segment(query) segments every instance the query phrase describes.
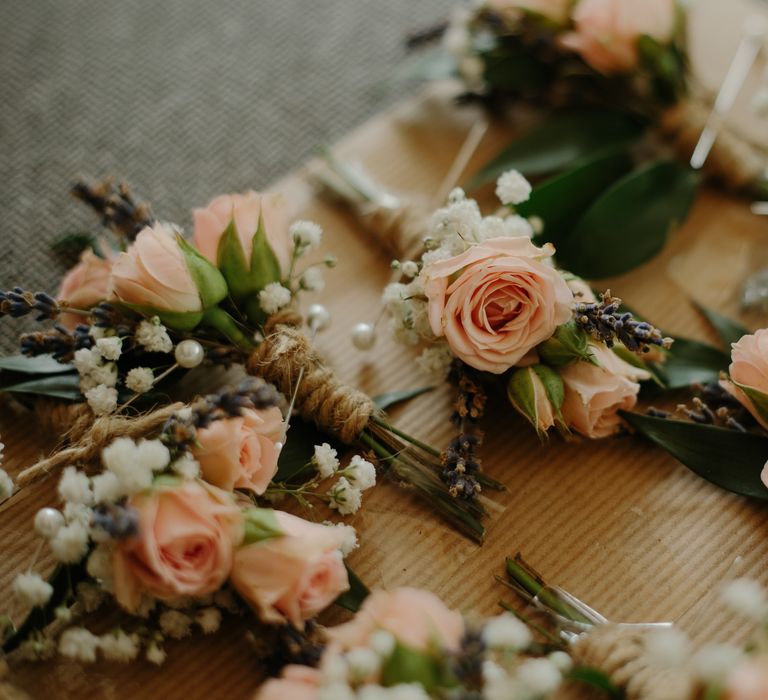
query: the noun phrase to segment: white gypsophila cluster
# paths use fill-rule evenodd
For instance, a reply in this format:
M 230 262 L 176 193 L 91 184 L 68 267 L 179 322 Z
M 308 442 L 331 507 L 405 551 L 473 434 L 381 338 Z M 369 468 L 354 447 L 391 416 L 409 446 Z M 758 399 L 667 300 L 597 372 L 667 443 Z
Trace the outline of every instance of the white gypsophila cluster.
M 674 627 L 655 630 L 646 635 L 645 640 L 646 654 L 649 660 L 656 666 L 660 668 L 676 668 L 681 666 L 688 660 L 690 653 L 690 643 L 686 634 Z
M 137 657 L 140 650 L 140 641 L 138 635 L 134 634 L 128 634 L 120 629 L 116 630 L 98 637 L 99 647 L 106 661 L 125 663 L 133 660 Z
M 532 190 L 531 186 L 527 179 L 517 170 L 509 170 L 498 177 L 495 193 L 499 200 L 506 205 L 518 205 L 528 200 Z
M 222 617 L 221 611 L 217 608 L 213 607 L 207 607 L 200 610 L 195 616 L 195 622 L 204 634 L 212 634 L 219 630 Z
M 93 493 L 91 489 L 90 479 L 85 473 L 78 470 L 74 466 L 69 466 L 64 469 L 58 485 L 58 492 L 61 499 L 66 503 L 70 502 L 72 503 L 90 505 L 93 501 Z
M 322 291 L 325 286 L 325 282 L 321 268 L 315 267 L 311 267 L 304 271 L 300 279 L 300 285 L 302 289 L 309 291 Z
M 424 296 L 423 284 L 420 278 L 415 278 L 409 283 L 392 283 L 384 289 L 383 300 L 390 317 L 390 329 L 397 342 L 408 345 L 416 345 L 424 339 L 430 340 L 435 339 L 429 321 L 426 298 Z
M 730 582 L 722 589 L 721 598 L 724 604 L 734 613 L 755 620 L 760 620 L 768 614 L 766 592 L 759 582 L 748 578 L 740 578 Z
M 91 479 L 91 484 L 93 492 L 93 498 L 96 503 L 103 503 L 114 502 L 120 499 L 123 495 L 123 486 L 118 476 L 112 472 L 107 471 L 97 475 Z
M 493 649 L 520 651 L 526 649 L 533 640 L 532 634 L 527 626 L 510 613 L 504 613 L 488 621 L 482 631 L 482 639 L 486 646 Z
M 401 264 L 399 269 L 403 276 L 410 279 L 414 278 L 418 275 L 420 271 L 418 263 L 414 261 L 406 261 Z
M 495 661 L 485 660 L 482 667 L 483 683 L 482 698 L 486 700 L 537 700 L 555 691 L 562 681 L 562 674 L 557 664 L 551 658 L 530 658 L 524 660 L 509 672 Z
M 85 391 L 85 396 L 88 403 L 91 408 L 96 415 L 105 415 L 111 413 L 116 409 L 117 405 L 118 394 L 117 389 L 101 384 Z
M 60 562 L 66 564 L 72 564 L 81 560 L 87 552 L 89 539 L 89 535 L 88 526 L 77 520 L 74 520 L 61 527 L 50 541 L 50 547 L 55 559 Z
M 335 509 L 342 515 L 350 515 L 356 513 L 360 508 L 362 501 L 362 494 L 361 490 L 353 486 L 346 477 L 341 477 L 327 493 L 330 499 L 329 506 Z
M 105 581 L 113 578 L 113 573 L 112 554 L 110 548 L 104 544 L 99 544 L 91 552 L 86 563 L 86 572 L 93 578 L 100 581 Z
M 190 635 L 193 620 L 186 614 L 177 610 L 166 610 L 160 614 L 158 621 L 160 628 L 165 635 L 174 639 L 181 639 Z
M 448 345 L 444 342 L 440 342 L 424 349 L 416 360 L 416 364 L 424 374 L 437 380 L 441 380 L 447 377 L 452 362 L 454 358 Z
M 341 523 L 324 522 L 325 525 L 334 527 L 340 530 L 344 536 L 340 549 L 343 556 L 346 557 L 358 547 L 357 533 L 354 527 Z
M 93 663 L 96 659 L 96 654 L 99 647 L 99 638 L 85 628 L 79 627 L 71 627 L 63 632 L 59 640 L 59 652 L 62 656 L 86 663 Z
M 77 584 L 76 593 L 78 602 L 83 608 L 85 612 L 89 613 L 97 610 L 104 601 L 106 597 L 106 591 L 97 584 L 87 581 L 83 581 Z
M 38 574 L 31 572 L 18 574 L 14 580 L 12 588 L 14 594 L 23 604 L 33 607 L 37 607 L 45 605 L 50 598 L 53 592 L 53 587 Z
M 134 335 L 136 342 L 150 352 L 169 353 L 173 350 L 173 343 L 165 327 L 160 321 L 158 317 L 154 317 L 149 320 L 142 320 L 137 326 Z
M 314 454 L 312 460 L 321 478 L 328 478 L 334 474 L 339 468 L 339 461 L 337 457 L 337 450 L 333 448 L 327 443 L 314 446 Z
M 111 361 L 115 361 L 119 359 L 122 353 L 122 340 L 118 337 L 113 336 L 109 337 L 103 337 L 96 340 L 96 348 L 102 357 L 106 360 Z
M 171 463 L 170 468 L 176 473 L 186 479 L 192 479 L 197 478 L 200 474 L 200 466 L 198 461 L 189 453 L 185 453 Z
M 116 439 L 102 451 L 102 463 L 105 469 L 118 477 L 123 495 L 129 495 L 147 489 L 151 485 L 154 473 L 163 471 L 170 464 L 170 453 L 167 447 L 158 440 L 143 440 L 136 441 L 126 437 Z
M 142 394 L 150 391 L 154 383 L 154 377 L 152 369 L 147 367 L 138 367 L 130 369 L 125 378 L 125 387 L 138 394 Z
M 323 232 L 321 227 L 315 222 L 303 220 L 298 220 L 291 224 L 289 230 L 292 240 L 297 247 L 304 248 L 315 248 L 319 246 Z
M 697 677 L 706 683 L 711 684 L 721 683 L 726 676 L 736 665 L 744 655 L 743 651 L 733 646 L 725 644 L 709 644 L 698 650 L 693 657 L 693 667 Z
M 145 656 L 146 660 L 154 665 L 159 666 L 163 664 L 167 658 L 167 654 L 162 647 L 161 647 L 155 642 L 151 642 L 147 648 Z
M 348 467 L 344 470 L 347 478 L 351 485 L 361 491 L 365 491 L 376 485 L 376 470 L 374 465 L 370 462 L 364 459 L 359 454 L 352 457 Z
M 272 314 L 287 306 L 291 301 L 291 291 L 278 282 L 273 282 L 266 285 L 259 293 L 259 303 L 262 310 L 267 314 Z

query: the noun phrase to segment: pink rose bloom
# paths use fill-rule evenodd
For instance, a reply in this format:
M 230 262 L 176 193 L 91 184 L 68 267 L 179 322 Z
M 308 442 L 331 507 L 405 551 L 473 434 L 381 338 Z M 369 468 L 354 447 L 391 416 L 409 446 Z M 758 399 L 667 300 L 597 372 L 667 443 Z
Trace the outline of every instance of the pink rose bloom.
M 526 11 L 536 13 L 561 24 L 566 21 L 572 0 L 487 0 L 486 7 L 497 14 L 515 19 L 521 15 L 521 11 Z
M 243 194 L 221 195 L 213 199 L 204 209 L 200 208 L 193 210 L 194 224 L 194 240 L 197 247 L 208 260 L 216 265 L 219 241 L 233 217 L 246 260 L 250 263 L 254 236 L 262 218 L 267 239 L 279 262 L 284 273 L 289 269 L 292 247 L 287 214 L 282 195 L 269 193 L 262 194 L 252 191 Z
M 65 300 L 72 306 L 84 309 L 89 309 L 107 298 L 109 293 L 112 262 L 108 259 L 99 257 L 89 248 L 81 254 L 79 262 L 66 273 L 62 281 L 57 296 L 58 300 Z M 78 323 L 82 323 L 84 318 L 77 314 L 67 313 L 61 315 L 60 319 L 64 326 L 72 330 Z
M 564 35 L 560 41 L 565 47 L 579 53 L 584 60 L 596 70 L 606 75 L 631 71 L 637 66 L 638 58 L 637 43 L 641 36 L 647 35 L 661 43 L 670 42 L 674 31 L 676 15 L 676 0 L 579 0 L 572 14 L 575 30 Z
M 457 651 L 465 631 L 463 619 L 459 613 L 450 609 L 435 595 L 425 590 L 404 587 L 389 591 L 376 590 L 366 598 L 360 610 L 350 622 L 327 630 L 330 641 L 343 651 L 366 646 L 371 635 L 376 631 L 383 630 L 390 632 L 402 643 L 414 649 L 425 651 L 435 642 L 443 649 Z
M 155 227 L 146 227 L 137 236 L 133 244 L 115 260 L 112 271 L 112 293 L 118 300 L 134 305 L 173 312 L 193 312 L 202 310 L 202 302 L 198 288 L 190 273 L 183 253 L 175 237 L 173 229 L 165 224 L 155 224 Z
M 457 256 L 427 264 L 421 272 L 428 301 L 429 321 L 435 336 L 445 336 L 452 353 L 474 368 L 498 374 L 515 365 L 540 343 L 550 337 L 556 328 L 571 317 L 572 294 L 559 272 L 544 262 L 555 251 L 550 245 L 539 249 L 526 237 L 503 237 L 488 240 Z
M 602 438 L 616 433 L 621 426 L 620 410 L 630 410 L 635 406 L 640 388 L 638 381 L 651 377 L 647 371 L 634 367 L 620 358 L 611 350 L 602 345 L 591 345 L 591 351 L 601 365 L 599 367 L 584 361 L 577 361 L 561 369 L 560 373 L 564 383 L 565 393 L 562 409 L 564 420 L 569 427 L 588 438 Z
M 768 658 L 764 656 L 744 660 L 740 663 L 728 674 L 725 685 L 725 693 L 723 697 L 727 700 L 766 700 L 768 696 Z
M 120 605 L 130 612 L 136 610 L 144 593 L 163 600 L 183 596 L 200 596 L 217 591 L 230 575 L 234 549 L 242 540 L 244 529 L 242 514 L 228 493 L 195 481 L 187 481 L 178 486 L 154 488 L 131 497 L 128 505 L 138 512 L 139 529 L 136 537 L 119 542 L 114 552 L 115 595 Z
M 276 406 L 263 410 L 246 410 L 238 417 L 215 421 L 208 427 L 198 431 L 197 436 L 198 445 L 192 449 L 194 456 L 200 465 L 203 478 L 209 483 L 228 491 L 238 488 L 248 489 L 259 495 L 263 494 L 277 471 L 279 452 L 279 442 L 282 438 L 284 426 L 282 413 Z
M 754 417 L 762 427 L 768 429 L 768 421 L 755 404 L 737 384 L 744 386 L 762 394 L 768 394 L 768 329 L 759 329 L 753 334 L 744 336 L 738 341 L 732 344 L 731 361 L 729 368 L 730 381 L 724 380 L 720 384 L 739 401 Z
M 253 700 L 315 700 L 318 695 L 318 690 L 321 680 L 321 674 L 317 669 L 298 665 L 288 665 L 283 670 L 280 678 L 267 680 L 258 690 Z
M 270 623 L 281 623 L 286 620 L 301 629 L 304 621 L 313 617 L 330 605 L 340 594 L 349 588 L 348 577 L 340 549 L 346 534 L 339 528 L 309 522 L 284 512 L 274 511 L 279 527 L 285 535 L 240 547 L 235 553 L 231 581 L 242 597 L 257 609 L 261 620 Z

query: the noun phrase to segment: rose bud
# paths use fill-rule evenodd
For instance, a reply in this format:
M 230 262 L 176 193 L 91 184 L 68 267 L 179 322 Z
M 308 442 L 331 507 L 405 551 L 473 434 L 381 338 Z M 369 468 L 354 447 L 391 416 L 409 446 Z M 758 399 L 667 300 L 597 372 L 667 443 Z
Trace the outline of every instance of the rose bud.
M 556 421 L 562 424 L 561 408 L 564 396 L 564 389 L 563 382 L 557 372 L 543 365 L 534 365 L 515 370 L 510 377 L 507 386 L 508 397 L 513 407 L 527 419 L 535 429 L 539 437 L 545 437 L 548 429 L 555 425 Z
M 538 355 L 543 362 L 553 367 L 561 367 L 576 361 L 594 362 L 589 348 L 588 335 L 576 325 L 575 321 L 571 320 L 557 328 L 552 336 L 537 347 Z
M 341 528 L 312 523 L 284 512 L 253 508 L 245 512 L 246 532 L 244 543 L 235 553 L 231 581 L 238 593 L 257 610 L 261 620 L 268 623 L 282 623 L 286 620 L 301 630 L 305 621 L 313 617 L 330 605 L 338 596 L 349 588 L 349 582 L 341 551 L 348 534 Z
M 768 329 L 759 329 L 753 334 L 743 336 L 740 340 L 732 344 L 731 361 L 729 368 L 730 381 L 726 380 L 721 381 L 721 385 L 739 401 L 753 416 L 762 427 L 768 429 Z
M 112 294 L 116 300 L 146 316 L 158 316 L 165 325 L 177 330 L 192 330 L 201 322 L 206 311 L 215 307 L 228 293 L 226 282 L 219 271 L 167 224 L 157 224 L 142 230 L 128 249 L 117 257 L 112 268 Z
M 88 309 L 95 306 L 108 297 L 110 286 L 110 276 L 112 268 L 112 261 L 98 256 L 89 248 L 81 254 L 79 262 L 68 271 L 63 278 L 57 296 L 60 301 L 65 301 L 73 307 Z M 64 326 L 70 329 L 83 322 L 84 317 L 73 313 L 65 313 L 60 315 L 60 320 Z

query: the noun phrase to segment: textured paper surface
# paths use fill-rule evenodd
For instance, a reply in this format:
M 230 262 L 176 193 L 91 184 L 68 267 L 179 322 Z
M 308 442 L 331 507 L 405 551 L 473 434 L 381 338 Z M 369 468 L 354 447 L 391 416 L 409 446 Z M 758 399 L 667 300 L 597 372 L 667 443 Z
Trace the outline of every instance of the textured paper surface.
M 351 520 L 361 536 L 361 548 L 351 556 L 351 565 L 370 587 L 417 586 L 431 589 L 451 605 L 476 616 L 496 613 L 499 598 L 512 599 L 493 578 L 502 571 L 504 557 L 519 551 L 551 581 L 565 587 L 611 619 L 628 622 L 677 620 L 698 639 L 728 640 L 739 636 L 740 628 L 726 623 L 716 603 L 716 588 L 727 576 L 750 575 L 768 584 L 764 563 L 768 554 L 768 512 L 765 506 L 724 492 L 699 479 L 669 457 L 636 437 L 567 444 L 555 437 L 542 446 L 527 425 L 514 416 L 499 395 L 490 401 L 483 452 L 487 473 L 508 485 L 506 493 L 489 494 L 499 509 L 489 523 L 486 543 L 480 548 L 450 530 L 400 488 L 384 483 L 367 496 L 363 510 Z M 602 283 L 670 333 L 715 341 L 686 300 L 688 296 L 727 313 L 735 313 L 743 277 L 768 260 L 764 253 L 768 221 L 750 215 L 747 202 L 712 191 L 702 192 L 685 227 L 676 233 L 662 255 L 629 275 Z M 409 351 L 390 342 L 382 326 L 376 349 L 366 355 L 354 350 L 348 338 L 354 323 L 378 317 L 380 291 L 389 278 L 388 260 L 351 216 L 317 201 L 303 171 L 276 185 L 305 217 L 317 220 L 327 232 L 323 252 L 336 252 L 340 260 L 320 298 L 333 313 L 332 330 L 319 337 L 318 344 L 342 379 L 372 394 L 425 384 Z M 206 698 L 248 699 L 258 684 L 257 667 L 241 623 L 229 620 L 217 635 L 167 643 L 168 661 L 161 671 L 147 664 L 81 666 L 60 662 L 14 668 L 10 677 L 35 698 L 163 698 L 167 700 Z M 397 190 L 429 195 L 436 190 L 475 114 L 469 109 L 455 110 L 445 90 L 435 90 L 367 123 L 336 147 L 339 156 L 358 159 L 383 183 Z M 11 576 L 28 565 L 35 547 L 30 524 L 36 509 L 55 500 L 55 481 L 50 479 L 19 494 L 0 509 L 0 600 L 8 601 Z M 394 412 L 396 423 L 437 446 L 451 437 L 449 389 L 441 388 Z M 56 436 L 41 435 L 28 414 L 13 414 L 3 405 L 0 430 L 7 447 L 6 467 L 14 474 L 53 446 Z M 697 57 L 705 47 L 709 75 L 721 75 L 738 38 L 738 17 L 730 13 L 724 26 L 716 3 L 710 3 L 714 25 L 696 17 L 698 31 L 717 26 L 718 43 L 693 42 Z M 482 162 L 511 136 L 508 128 L 495 124 L 476 155 L 475 164 Z M 746 115 L 747 129 L 760 126 Z

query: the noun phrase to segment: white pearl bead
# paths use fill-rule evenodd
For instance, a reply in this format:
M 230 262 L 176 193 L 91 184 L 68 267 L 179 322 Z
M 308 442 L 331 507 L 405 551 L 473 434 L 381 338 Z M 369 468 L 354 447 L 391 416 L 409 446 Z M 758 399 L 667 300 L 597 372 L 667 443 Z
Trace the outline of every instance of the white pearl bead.
M 355 325 L 352 332 L 352 341 L 354 346 L 361 351 L 370 350 L 374 345 L 376 340 L 375 329 L 372 323 L 361 322 Z
M 34 526 L 37 534 L 46 539 L 52 539 L 57 533 L 64 523 L 64 517 L 60 511 L 51 507 L 46 507 L 39 510 L 36 514 L 34 520 Z
M 317 332 L 323 331 L 329 327 L 331 322 L 331 315 L 327 308 L 320 304 L 313 304 L 308 308 L 307 319 L 309 328 L 314 331 Z
M 175 349 L 175 358 L 178 364 L 182 367 L 190 369 L 199 366 L 202 362 L 204 358 L 204 350 L 202 346 L 198 341 L 191 339 L 187 339 L 180 342 Z

